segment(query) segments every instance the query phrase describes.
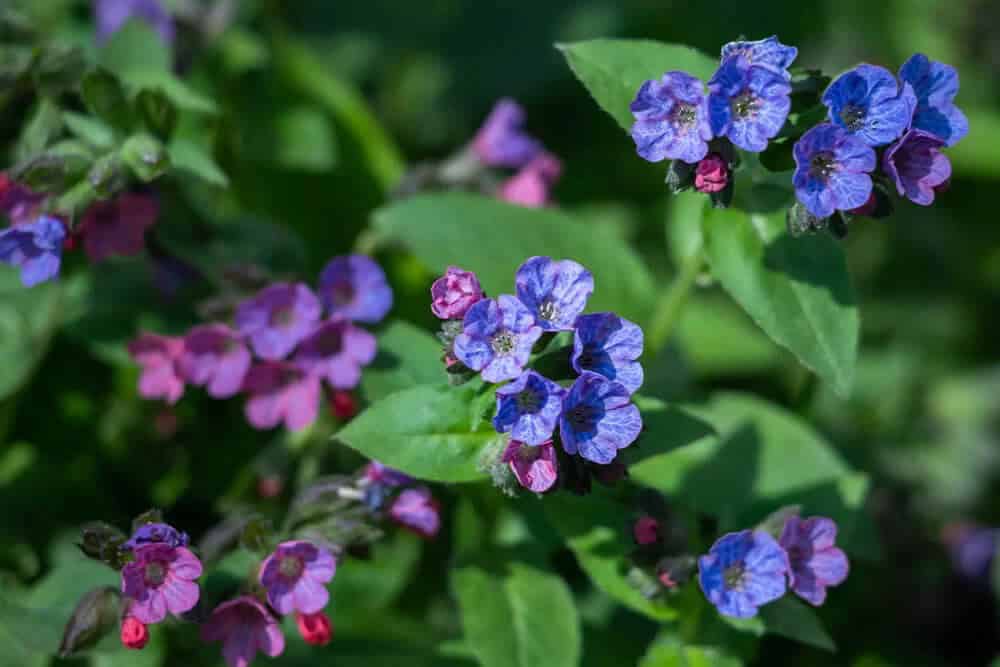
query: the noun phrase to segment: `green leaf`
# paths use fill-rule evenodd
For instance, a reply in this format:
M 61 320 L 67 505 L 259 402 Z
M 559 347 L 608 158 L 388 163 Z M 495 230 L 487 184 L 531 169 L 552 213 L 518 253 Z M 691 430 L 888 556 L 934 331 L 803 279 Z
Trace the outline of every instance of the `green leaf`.
M 376 613 L 393 603 L 402 592 L 415 570 L 419 560 L 423 543 L 421 539 L 409 533 L 398 531 L 392 536 L 372 546 L 373 557 L 369 560 L 351 560 L 348 565 L 339 570 L 329 586 L 332 597 L 332 603 L 338 611 L 338 626 L 352 622 L 351 616 Z
M 141 181 L 148 183 L 162 176 L 170 167 L 170 157 L 164 145 L 157 139 L 151 135 L 143 133 L 134 135 L 128 138 L 120 149 L 120 155 L 122 160 Z
M 647 652 L 639 663 L 637 667 L 741 667 L 744 663 L 737 658 L 727 655 L 718 648 L 701 646 L 686 645 L 675 637 L 665 636 L 656 639 L 650 646 Z
M 786 353 L 761 331 L 741 309 L 723 295 L 705 296 L 693 294 L 685 304 L 675 334 L 685 360 L 698 375 L 711 377 L 754 374 L 774 368 L 786 357 Z
M 389 394 L 420 384 L 432 384 L 442 382 L 446 376 L 442 357 L 442 345 L 433 335 L 405 321 L 395 320 L 378 333 L 378 353 L 373 363 L 363 371 L 361 386 L 367 400 L 378 400 Z
M 222 187 L 227 187 L 229 183 L 227 176 L 209 154 L 192 141 L 180 138 L 174 138 L 167 148 L 172 166 L 176 169 L 190 174 L 202 180 L 211 185 Z
M 420 196 L 379 209 L 374 216 L 374 228 L 384 239 L 405 243 L 432 272 L 443 273 L 447 266 L 456 263 L 477 273 L 486 292 L 491 295 L 514 292 L 515 271 L 528 257 L 546 254 L 558 259 L 570 258 L 581 263 L 594 274 L 596 289 L 588 304 L 588 311 L 612 310 L 641 323 L 648 317 L 653 293 L 653 279 L 635 252 L 618 236 L 606 228 L 583 224 L 568 214 L 549 209 L 533 209 L 515 206 L 478 196 L 452 193 Z
M 99 53 L 99 62 L 110 71 L 120 75 L 127 71 L 139 69 L 169 71 L 172 59 L 169 48 L 149 24 L 137 18 L 133 18 L 113 34 Z
M 832 652 L 836 650 L 836 644 L 826 631 L 821 621 L 814 610 L 790 595 L 786 596 L 772 603 L 760 608 L 760 616 L 764 623 L 765 631 L 769 634 L 779 635 L 796 641 Z
M 0 400 L 11 395 L 28 379 L 46 353 L 51 336 L 60 321 L 61 285 L 57 282 L 48 282 L 29 289 L 21 285 L 18 269 L 0 264 L 0 367 L 3 371 L 0 375 Z
M 45 97 L 38 101 L 21 134 L 16 145 L 14 155 L 16 162 L 22 162 L 40 153 L 59 135 L 63 128 L 63 119 L 59 107 L 53 102 Z
M 474 567 L 457 569 L 452 575 L 452 587 L 459 602 L 466 643 L 484 667 L 578 667 L 581 657 L 581 633 L 579 617 L 570 591 L 560 578 L 522 564 L 514 563 L 505 577 Z
M 476 385 L 457 388 L 433 385 L 419 385 L 387 396 L 364 411 L 337 434 L 336 438 L 364 455 L 418 478 L 442 482 L 462 482 L 483 479 L 486 475 L 480 468 L 486 452 L 492 448 L 499 449 L 503 437 L 497 434 L 489 420 L 483 418 L 483 404 L 486 399 L 492 400 L 492 395 L 476 396 Z
M 112 126 L 121 130 L 128 130 L 131 126 L 132 121 L 131 112 L 124 90 L 118 78 L 106 69 L 98 68 L 87 73 L 81 83 L 81 95 L 86 106 L 95 115 Z
M 320 172 L 328 171 L 335 166 L 337 159 L 337 150 L 336 139 L 328 118 L 317 108 L 310 106 L 301 106 L 283 110 L 276 119 L 274 153 L 270 158 L 286 168 Z
M 114 144 L 114 133 L 111 127 L 99 119 L 82 114 L 71 112 L 63 112 L 62 118 L 70 132 L 78 138 L 93 147 L 99 149 L 108 149 Z
M 635 121 L 628 107 L 644 81 L 661 78 L 667 71 L 682 70 L 706 82 L 718 66 L 718 60 L 687 46 L 644 40 L 627 40 L 600 39 L 558 45 L 574 74 L 585 86 L 598 104 L 615 119 L 627 133 Z
M 152 69 L 129 69 L 121 74 L 122 80 L 135 92 L 146 90 L 160 92 L 178 109 L 195 113 L 208 114 L 217 114 L 218 108 L 214 102 L 193 89 L 188 84 L 174 76 L 171 72 Z
M 723 210 L 714 209 L 706 213 L 704 224 L 707 254 L 714 275 L 727 291 L 771 338 L 791 351 L 800 361 L 830 383 L 839 395 L 848 396 L 852 384 L 857 354 L 860 323 L 855 297 L 842 248 L 830 236 L 821 235 L 793 238 L 786 232 L 783 214 L 760 216 L 733 209 Z

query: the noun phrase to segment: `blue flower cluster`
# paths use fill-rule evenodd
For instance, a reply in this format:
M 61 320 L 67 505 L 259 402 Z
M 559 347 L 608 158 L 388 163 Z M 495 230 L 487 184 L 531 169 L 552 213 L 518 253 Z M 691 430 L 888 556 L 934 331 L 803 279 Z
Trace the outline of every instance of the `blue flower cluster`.
M 527 259 L 516 272 L 516 294 L 485 298 L 474 275 L 454 267 L 437 285 L 436 313 L 443 312 L 441 304 L 462 304 L 462 309 L 447 311 L 446 324 L 458 322 L 446 358 L 452 372 L 457 362 L 491 383 L 505 383 L 496 390 L 496 412 L 493 423 L 499 433 L 509 434 L 514 450 L 503 454 L 521 484 L 535 491 L 547 490 L 555 483 L 555 455 L 537 448 L 551 448 L 557 431 L 564 453 L 601 466 L 614 462 L 619 450 L 634 442 L 642 429 L 641 414 L 630 398 L 643 382 L 643 369 L 637 360 L 643 351 L 643 332 L 637 325 L 610 312 L 582 314 L 594 287 L 593 275 L 578 262 L 538 256 Z M 573 341 L 568 360 L 576 379 L 564 386 L 528 367 L 539 340 L 546 344 L 558 332 L 573 332 Z M 544 489 L 537 480 L 545 479 Z

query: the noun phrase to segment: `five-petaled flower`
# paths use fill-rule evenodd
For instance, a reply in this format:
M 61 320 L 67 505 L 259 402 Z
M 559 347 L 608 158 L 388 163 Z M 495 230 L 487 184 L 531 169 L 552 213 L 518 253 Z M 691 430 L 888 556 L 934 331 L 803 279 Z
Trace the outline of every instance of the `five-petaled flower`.
M 262 362 L 252 367 L 245 378 L 243 390 L 249 394 L 245 407 L 245 413 L 250 424 L 258 429 L 270 429 L 283 422 L 288 429 L 294 431 L 300 430 L 312 424 L 317 417 L 321 390 L 319 378 L 288 362 Z
M 535 325 L 535 318 L 531 311 L 514 296 L 502 295 L 495 299 L 484 299 L 473 305 L 466 314 L 463 323 L 463 332 L 456 337 L 453 346 L 455 356 L 466 366 L 475 371 L 481 371 L 484 380 L 496 383 L 515 378 L 521 374 L 523 368 L 528 361 L 534 344 L 542 334 L 542 329 Z
M 551 439 L 539 445 L 529 445 L 512 439 L 508 444 L 501 457 L 502 461 L 508 464 L 518 483 L 524 488 L 536 493 L 543 493 L 549 490 L 556 484 L 558 476 L 557 453 Z
M 223 655 L 228 667 L 248 667 L 259 651 L 270 657 L 277 657 L 284 651 L 285 641 L 278 621 L 259 600 L 249 595 L 244 595 L 218 605 L 213 611 L 209 619 L 201 628 L 201 639 L 206 642 L 219 641 L 223 642 Z
M 791 590 L 806 601 L 815 606 L 822 605 L 825 600 L 827 587 L 839 585 L 847 578 L 849 567 L 848 559 L 843 551 L 835 546 L 837 526 L 831 519 L 820 517 L 802 518 L 793 515 L 786 520 L 779 542 L 788 555 L 789 567 L 788 577 Z
M 143 368 L 139 380 L 138 389 L 140 396 L 149 399 L 162 399 L 171 404 L 176 403 L 183 394 L 185 384 L 180 365 L 184 349 L 183 339 L 144 333 L 128 344 L 128 351 L 133 360 Z
M 885 145 L 899 137 L 909 126 L 917 101 L 913 87 L 904 81 L 901 89 L 894 75 L 883 67 L 866 64 L 861 64 L 837 77 L 829 86 L 822 96 L 822 102 L 829 108 L 829 121 L 846 130 L 871 146 Z
M 809 130 L 795 143 L 793 154 L 797 167 L 793 177 L 793 182 L 798 200 L 803 203 L 810 213 L 820 218 L 826 218 L 838 210 L 849 210 L 865 205 L 872 191 L 873 184 L 870 172 L 876 167 L 876 156 L 874 150 L 858 137 L 833 124 L 823 123 Z
M 920 205 L 927 206 L 933 204 L 936 188 L 949 181 L 952 171 L 951 164 L 948 158 L 940 149 L 946 145 L 944 140 L 929 132 L 918 129 L 911 129 L 905 133 L 901 139 L 888 148 L 883 155 L 882 164 L 883 171 L 895 184 L 899 194 Z
M 952 146 L 966 135 L 969 129 L 968 120 L 962 111 L 953 103 L 959 89 L 959 78 L 955 69 L 950 65 L 930 60 L 923 54 L 913 54 L 899 70 L 900 79 L 911 85 L 916 96 L 916 108 L 913 114 L 911 128 L 928 132 L 942 139 L 947 146 Z
M 590 371 L 583 371 L 571 387 L 563 403 L 563 412 L 560 419 L 560 433 L 563 449 L 570 455 L 578 454 L 587 460 L 601 465 L 614 461 L 618 450 L 626 447 L 636 440 L 642 429 L 642 420 L 638 409 L 630 400 L 630 393 L 625 386 Z
M 515 278 L 517 298 L 534 314 L 536 323 L 543 331 L 561 331 L 573 329 L 577 318 L 584 309 L 588 299 L 594 290 L 594 280 L 592 274 L 577 262 L 570 260 L 556 261 L 549 257 L 536 256 L 528 259 L 517 270 Z
M 759 607 L 783 596 L 786 591 L 786 575 L 789 570 L 788 556 L 785 551 L 772 536 L 763 531 L 745 530 L 723 536 L 715 542 L 708 553 L 698 559 L 699 583 L 707 599 L 724 615 L 740 618 L 755 616 Z
M 288 541 L 280 544 L 264 561 L 259 572 L 259 582 L 267 591 L 268 602 L 275 611 L 284 615 L 294 612 L 313 614 L 321 611 L 328 603 L 329 595 L 326 585 L 334 576 L 336 569 L 336 560 L 328 549 L 306 541 Z
M 322 378 L 334 389 L 351 389 L 359 383 L 361 376 L 361 368 L 373 361 L 376 353 L 376 341 L 374 336 L 365 330 L 355 326 L 348 320 L 337 315 L 322 324 L 301 343 L 294 359 L 295 363 L 312 375 Z
M 526 371 L 515 380 L 496 390 L 497 410 L 492 422 L 498 433 L 510 433 L 512 438 L 529 445 L 540 445 L 550 440 L 561 413 L 563 398 L 566 392 L 560 385 L 533 371 Z
M 0 262 L 20 268 L 21 281 L 25 287 L 31 287 L 56 277 L 59 273 L 66 230 L 62 222 L 55 218 L 42 215 L 33 222 L 16 225 L 0 231 Z
M 721 50 L 721 63 L 732 57 L 741 57 L 750 65 L 763 66 L 771 69 L 783 75 L 785 79 L 790 79 L 789 67 L 796 57 L 798 52 L 796 47 L 782 44 L 775 35 L 764 39 L 753 41 L 740 41 L 730 42 L 724 45 Z
M 180 366 L 187 381 L 196 386 L 205 386 L 209 395 L 215 398 L 225 398 L 233 396 L 241 390 L 245 378 L 251 366 L 252 358 L 240 334 L 223 324 L 210 324 L 193 327 L 184 338 L 184 348 L 180 358 Z
M 130 599 L 129 613 L 142 623 L 149 624 L 161 622 L 168 612 L 175 615 L 183 614 L 196 606 L 199 596 L 199 589 L 195 580 L 202 575 L 202 565 L 196 556 L 185 547 L 174 547 L 166 543 L 150 543 L 139 546 L 133 551 L 134 559 L 125 565 L 122 571 L 121 589 L 124 596 Z
M 580 316 L 577 320 L 571 363 L 576 372 L 592 371 L 621 384 L 632 394 L 642 385 L 644 377 L 642 366 L 637 360 L 642 353 L 644 337 L 642 329 L 637 325 L 612 313 L 594 313 Z
M 368 256 L 357 254 L 337 257 L 330 261 L 321 272 L 319 279 L 319 293 L 324 305 L 331 314 L 340 315 L 352 321 L 374 324 L 382 320 L 391 308 L 393 301 L 393 292 L 381 267 Z
M 712 135 L 703 83 L 698 79 L 682 71 L 671 71 L 664 74 L 661 80 L 650 80 L 643 83 L 630 107 L 635 120 L 631 132 L 639 156 L 650 162 L 658 162 L 667 159 L 677 159 L 690 163 L 695 163 L 704 158 L 708 151 L 708 142 Z
M 737 55 L 726 59 L 710 80 L 708 85 L 710 92 L 708 103 L 711 130 L 716 137 L 726 136 L 735 146 L 751 152 L 760 152 L 766 149 L 769 140 L 778 134 L 785 122 L 791 107 L 791 87 L 784 75 L 768 67 L 751 64 L 743 56 Z
M 248 338 L 255 353 L 264 360 L 277 360 L 285 358 L 302 340 L 312 332 L 321 315 L 320 301 L 305 284 L 275 283 L 240 304 L 235 315 L 236 326 L 242 335 Z
M 135 255 L 143 250 L 146 230 L 156 222 L 158 211 L 157 201 L 151 195 L 132 193 L 126 193 L 114 200 L 95 203 L 84 214 L 78 232 L 83 239 L 83 246 L 90 260 L 96 263 L 116 255 L 125 256 Z

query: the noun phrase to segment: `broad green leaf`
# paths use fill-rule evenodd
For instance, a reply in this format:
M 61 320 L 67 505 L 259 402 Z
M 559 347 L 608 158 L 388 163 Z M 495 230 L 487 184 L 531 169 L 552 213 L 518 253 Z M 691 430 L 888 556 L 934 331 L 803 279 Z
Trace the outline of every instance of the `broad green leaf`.
M 770 337 L 787 348 L 805 365 L 831 384 L 839 396 L 850 394 L 856 360 L 860 323 L 855 296 L 842 249 L 830 236 L 822 235 L 793 238 L 786 232 L 783 213 L 764 217 L 733 209 L 714 209 L 706 213 L 704 228 L 707 254 L 714 275 L 726 290 Z
M 99 61 L 107 69 L 120 75 L 129 70 L 139 69 L 169 71 L 171 64 L 171 56 L 169 48 L 152 28 L 145 22 L 139 19 L 132 19 L 114 33 L 99 53 Z
M 70 132 L 78 138 L 93 147 L 103 149 L 109 148 L 113 145 L 115 137 L 112 128 L 98 118 L 72 112 L 63 112 L 62 118 Z
M 445 380 L 446 374 L 442 360 L 442 345 L 433 335 L 405 321 L 395 320 L 378 333 L 378 353 L 373 363 L 364 370 L 361 386 L 367 400 L 376 400 L 394 392 L 409 388 L 415 385 L 440 383 Z
M 728 655 L 718 648 L 685 644 L 676 637 L 667 636 L 656 639 L 650 646 L 646 654 L 639 663 L 637 667 L 740 667 L 744 663 L 737 658 Z
M 336 438 L 364 455 L 418 478 L 442 482 L 465 482 L 484 478 L 480 464 L 488 450 L 499 447 L 503 438 L 496 433 L 488 419 L 483 418 L 483 404 L 492 401 L 492 395 L 476 396 L 476 385 L 459 388 L 434 385 L 419 385 L 389 395 L 369 407 L 338 433 Z
M 579 617 L 570 591 L 560 577 L 514 562 L 508 575 L 502 576 L 474 567 L 461 568 L 452 574 L 452 587 L 460 605 L 466 644 L 476 656 L 483 667 L 578 667 L 581 655 L 581 633 Z
M 776 367 L 787 354 L 769 338 L 730 300 L 720 294 L 703 296 L 699 293 L 690 296 L 683 308 L 675 334 L 684 359 L 699 376 L 722 376 L 758 373 Z
M 419 561 L 423 542 L 417 537 L 404 531 L 397 531 L 393 535 L 373 545 L 371 560 L 350 560 L 345 562 L 329 585 L 333 609 L 337 610 L 338 631 L 349 631 L 356 626 L 362 629 L 372 616 L 376 616 L 395 601 L 409 582 Z
M 212 185 L 223 187 L 228 186 L 229 181 L 226 175 L 209 154 L 194 142 L 183 138 L 173 138 L 168 147 L 168 152 L 173 168 L 190 174 Z
M 821 621 L 813 609 L 789 594 L 773 603 L 760 607 L 760 616 L 763 621 L 765 630 L 769 634 L 779 635 L 806 644 L 830 651 L 836 651 L 836 644 L 826 631 Z
M 327 116 L 314 106 L 299 106 L 284 110 L 276 119 L 274 152 L 270 159 L 287 168 L 321 172 L 331 170 L 337 161 L 337 149 L 336 138 Z
M 642 322 L 648 317 L 653 291 L 653 279 L 635 252 L 618 236 L 606 228 L 584 224 L 567 214 L 556 210 L 524 208 L 469 194 L 439 194 L 420 196 L 380 209 L 374 214 L 374 228 L 387 240 L 404 242 L 431 271 L 441 273 L 453 263 L 477 273 L 486 292 L 491 295 L 513 294 L 516 269 L 529 257 L 539 255 L 578 261 L 594 274 L 595 290 L 588 304 L 588 311 L 612 310 L 630 319 Z
M 81 95 L 86 106 L 95 115 L 113 127 L 123 130 L 128 130 L 132 124 L 131 111 L 123 88 L 117 77 L 104 68 L 98 68 L 87 73 L 81 83 Z
M 60 133 L 63 127 L 63 119 L 60 109 L 54 102 L 47 98 L 42 98 L 37 103 L 25 125 L 14 149 L 14 158 L 16 162 L 21 162 L 29 159 L 42 152 Z
M 0 375 L 0 399 L 7 397 L 18 389 L 30 376 L 46 352 L 52 333 L 60 323 L 62 288 L 56 280 L 27 289 L 21 284 L 18 269 L 0 264 L 0 367 L 4 370 Z
M 136 177 L 142 181 L 148 183 L 162 176 L 170 168 L 170 157 L 164 145 L 154 136 L 144 133 L 139 133 L 128 138 L 121 147 L 119 154 L 123 163 L 127 165 Z
M 687 72 L 706 82 L 718 66 L 718 60 L 690 47 L 645 40 L 599 39 L 558 45 L 573 72 L 588 90 L 598 104 L 615 119 L 625 131 L 629 131 L 634 121 L 629 106 L 644 81 L 661 78 L 667 71 L 678 70 Z
M 643 421 L 643 429 L 638 441 L 624 451 L 630 465 L 634 465 L 656 456 L 676 450 L 705 438 L 716 434 L 714 427 L 703 419 L 684 409 L 669 405 L 657 399 L 636 395 L 634 399 L 635 404 L 639 407 Z

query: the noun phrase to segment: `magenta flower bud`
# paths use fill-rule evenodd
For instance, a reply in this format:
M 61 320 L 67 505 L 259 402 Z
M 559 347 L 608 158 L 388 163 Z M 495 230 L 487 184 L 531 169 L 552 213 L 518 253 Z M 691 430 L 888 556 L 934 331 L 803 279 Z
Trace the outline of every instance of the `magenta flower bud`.
M 537 446 L 532 446 L 512 439 L 502 455 L 502 461 L 508 463 L 512 472 L 520 485 L 526 489 L 536 493 L 543 493 L 551 489 L 556 483 L 558 474 L 557 455 L 551 439 Z
M 697 164 L 695 171 L 695 189 L 700 192 L 708 194 L 720 192 L 728 185 L 729 177 L 729 170 L 726 161 L 717 153 L 711 153 Z
M 464 270 L 456 266 L 449 266 L 443 276 L 435 281 L 431 287 L 432 303 L 431 309 L 435 316 L 441 319 L 461 319 L 472 305 L 483 299 L 485 295 L 474 272 Z
M 633 536 L 637 544 L 642 545 L 652 544 L 658 541 L 660 537 L 660 524 L 658 520 L 650 516 L 642 516 L 637 520 L 633 526 Z

